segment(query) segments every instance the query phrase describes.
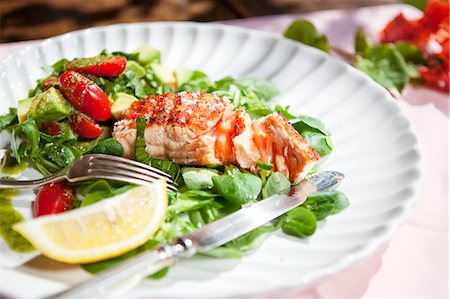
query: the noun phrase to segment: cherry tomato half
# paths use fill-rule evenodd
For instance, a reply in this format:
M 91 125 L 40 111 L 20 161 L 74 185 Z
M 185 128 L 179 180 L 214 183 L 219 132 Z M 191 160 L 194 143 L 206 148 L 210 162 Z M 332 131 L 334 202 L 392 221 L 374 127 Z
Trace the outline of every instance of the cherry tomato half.
M 101 126 L 96 123 L 93 119 L 86 115 L 78 111 L 77 111 L 69 116 L 69 123 L 73 130 L 79 137 L 84 138 L 88 138 L 90 139 L 95 138 L 102 134 L 103 130 Z
M 68 185 L 68 183 L 64 181 L 56 182 L 45 185 L 39 192 L 34 203 L 33 208 L 33 212 L 35 217 L 46 215 L 60 213 L 72 209 L 76 197 L 75 188 L 72 186 Z
M 117 77 L 125 70 L 127 61 L 126 57 L 122 56 L 112 56 L 98 55 L 98 56 L 87 58 L 82 58 L 71 61 L 66 64 L 66 69 L 69 71 L 76 71 L 84 74 L 88 74 L 101 77 Z
M 61 128 L 58 123 L 49 123 L 42 125 L 41 130 L 45 133 L 52 136 L 62 134 L 60 133 L 64 133 L 63 132 Z
M 103 121 L 109 119 L 111 115 L 111 105 L 107 96 L 99 86 L 85 76 L 73 71 L 66 71 L 59 77 L 60 85 L 60 91 L 64 96 L 74 107 L 83 112 L 97 121 Z
M 43 87 L 44 91 L 50 88 L 59 83 L 59 78 L 57 77 L 50 77 L 43 82 Z

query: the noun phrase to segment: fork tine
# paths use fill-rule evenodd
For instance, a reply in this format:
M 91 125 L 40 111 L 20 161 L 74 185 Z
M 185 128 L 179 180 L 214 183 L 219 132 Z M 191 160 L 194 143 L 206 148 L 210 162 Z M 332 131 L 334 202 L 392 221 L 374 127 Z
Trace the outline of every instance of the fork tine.
M 152 183 L 158 180 L 158 179 L 148 177 L 148 176 L 136 173 L 127 172 L 127 171 L 115 168 L 109 167 L 105 167 L 101 169 L 89 169 L 89 176 L 93 178 L 101 178 L 115 180 L 128 182 L 140 185 L 145 184 Z M 178 189 L 169 182 L 166 187 L 174 191 Z
M 90 158 L 92 162 L 92 160 L 114 161 L 114 162 L 127 164 L 146 169 L 150 171 L 152 171 L 166 177 L 171 178 L 171 176 L 165 172 L 153 167 L 143 163 L 138 162 L 133 160 L 115 156 L 102 154 L 92 154 L 90 155 L 86 155 L 83 157 Z
M 104 167 L 112 167 L 124 170 L 125 171 L 130 171 L 136 173 L 137 173 L 148 176 L 152 178 L 159 179 L 164 179 L 168 182 L 172 184 L 174 183 L 172 179 L 166 177 L 153 172 L 143 168 L 138 167 L 128 164 L 116 163 L 113 165 L 110 163 L 104 161 L 106 160 L 102 160 L 98 161 L 96 160 L 92 162 L 91 163 L 91 168 L 101 169 Z

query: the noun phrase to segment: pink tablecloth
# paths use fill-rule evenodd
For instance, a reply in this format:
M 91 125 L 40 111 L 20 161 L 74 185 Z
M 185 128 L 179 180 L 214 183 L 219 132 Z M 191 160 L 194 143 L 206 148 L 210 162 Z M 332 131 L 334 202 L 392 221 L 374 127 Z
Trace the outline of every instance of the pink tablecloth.
M 448 219 L 449 187 L 449 95 L 423 88 L 408 87 L 401 102 L 404 112 L 409 115 L 415 126 L 419 136 L 424 155 L 425 165 L 425 179 L 419 200 L 404 224 L 400 228 L 391 242 L 368 259 L 344 271 L 322 281 L 307 291 L 289 290 L 268 294 L 266 298 L 305 298 L 309 299 L 330 298 L 448 298 Z M 287 15 L 223 22 L 228 24 L 281 33 L 292 20 L 299 17 L 306 18 L 315 23 L 319 30 L 328 35 L 331 43 L 336 46 L 350 50 L 352 49 L 354 32 L 357 27 L 363 27 L 370 38 L 376 42 L 377 33 L 388 20 L 402 11 L 408 16 L 417 17 L 421 13 L 409 6 L 397 5 L 390 5 L 347 11 L 329 11 L 298 15 Z M 29 42 L 0 45 L 0 55 L 2 59 L 26 46 Z

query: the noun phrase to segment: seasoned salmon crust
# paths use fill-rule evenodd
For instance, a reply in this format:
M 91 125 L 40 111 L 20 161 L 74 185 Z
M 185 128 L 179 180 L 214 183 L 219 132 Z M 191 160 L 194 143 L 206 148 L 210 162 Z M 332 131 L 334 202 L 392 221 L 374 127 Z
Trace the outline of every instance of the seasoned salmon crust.
M 256 170 L 258 161 L 274 164 L 274 171 L 281 171 L 294 183 L 298 183 L 318 160 L 320 156 L 300 135 L 280 113 L 274 113 L 253 121 L 243 108 L 235 110 L 232 104 L 216 95 L 197 92 L 181 92 L 176 94 L 167 94 L 149 97 L 140 101 L 135 101 L 114 126 L 113 137 L 121 143 L 124 148 L 126 157 L 133 157 L 136 138 L 136 120 L 140 117 L 146 118 L 147 122 L 144 137 L 146 144 L 145 150 L 149 155 L 158 159 L 168 159 L 178 164 L 203 166 L 215 164 L 235 164 L 252 171 Z

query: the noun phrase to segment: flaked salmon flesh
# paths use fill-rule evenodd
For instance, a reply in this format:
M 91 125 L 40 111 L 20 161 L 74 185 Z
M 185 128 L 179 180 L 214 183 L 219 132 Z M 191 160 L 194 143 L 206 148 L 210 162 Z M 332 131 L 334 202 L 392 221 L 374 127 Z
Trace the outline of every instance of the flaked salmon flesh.
M 160 159 L 168 159 L 176 163 L 185 165 L 204 166 L 216 164 L 234 164 L 251 171 L 257 171 L 257 161 L 274 165 L 274 171 L 282 172 L 294 183 L 298 183 L 309 171 L 319 159 L 318 154 L 281 114 L 274 113 L 252 121 L 243 108 L 235 110 L 232 104 L 226 100 L 211 94 L 196 92 L 179 92 L 181 93 L 150 96 L 143 100 L 135 101 L 114 126 L 112 136 L 122 144 L 126 157 L 130 158 L 134 157 L 136 137 L 136 120 L 140 117 L 146 118 L 147 122 L 144 134 L 146 145 L 145 151 L 151 156 Z

